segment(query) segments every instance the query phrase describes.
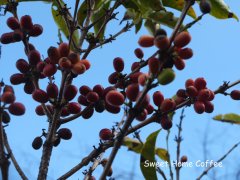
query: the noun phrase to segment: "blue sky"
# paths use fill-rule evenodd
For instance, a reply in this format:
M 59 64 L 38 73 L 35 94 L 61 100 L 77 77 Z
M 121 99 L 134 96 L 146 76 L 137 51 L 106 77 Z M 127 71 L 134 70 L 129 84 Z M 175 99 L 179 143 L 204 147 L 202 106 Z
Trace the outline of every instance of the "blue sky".
M 239 77 L 239 59 L 240 23 L 233 19 L 223 20 L 218 20 L 208 15 L 203 20 L 198 23 L 189 30 L 192 36 L 192 40 L 189 46 L 194 50 L 194 57 L 187 62 L 186 67 L 183 71 L 176 71 L 177 75 L 176 80 L 170 85 L 165 87 L 159 86 L 156 90 L 162 91 L 166 97 L 171 97 L 179 88 L 183 88 L 185 80 L 189 78 L 205 77 L 208 83 L 208 87 L 213 90 L 220 86 L 223 81 L 236 81 Z M 208 137 L 207 148 L 207 158 L 210 160 L 216 160 L 224 154 L 234 144 L 239 141 L 239 127 L 236 125 L 225 124 L 216 122 L 211 119 L 215 114 L 232 112 L 239 113 L 240 103 L 229 98 L 219 95 L 214 99 L 215 111 L 211 114 L 198 115 L 194 112 L 192 107 L 188 107 L 185 112 L 186 117 L 183 123 L 183 136 L 184 140 L 182 144 L 181 155 L 187 155 L 190 161 L 204 160 L 203 151 L 203 142 L 206 132 Z M 54 149 L 49 172 L 49 179 L 55 179 L 67 171 L 78 162 L 92 150 L 92 146 L 98 144 L 98 134 L 101 129 L 111 127 L 113 123 L 121 119 L 122 114 L 114 115 L 107 113 L 96 113 L 91 120 L 84 120 L 80 118 L 64 126 L 70 128 L 73 133 L 73 137 L 71 141 L 62 141 L 59 147 Z M 23 102 L 28 109 L 24 117 L 16 117 L 12 116 L 12 121 L 6 129 L 9 137 L 9 141 L 16 156 L 19 162 L 30 179 L 35 179 L 37 174 L 41 155 L 41 150 L 36 151 L 32 149 L 31 145 L 33 138 L 41 134 L 41 128 L 47 128 L 46 119 L 35 115 L 34 111 L 38 103 L 34 102 L 30 96 L 25 94 L 23 90 L 23 85 L 15 86 L 17 101 Z M 125 72 L 129 72 L 131 63 L 136 61 L 133 51 L 138 46 L 137 41 L 140 35 L 148 33 L 144 28 L 136 35 L 133 30 L 122 35 L 113 43 L 96 50 L 88 57 L 92 64 L 91 69 L 86 73 L 73 81 L 77 86 L 86 85 L 92 87 L 100 82 L 104 87 L 108 86 L 107 76 L 113 72 L 112 61 L 115 57 L 119 56 L 123 58 L 126 64 Z M 19 16 L 27 14 L 31 15 L 34 23 L 42 24 L 44 28 L 44 33 L 39 37 L 31 39 L 31 43 L 35 45 L 42 55 L 46 57 L 46 53 L 49 46 L 56 46 L 57 38 L 57 29 L 51 16 L 51 5 L 43 3 L 20 3 L 19 10 Z M 129 152 L 124 147 L 120 149 L 118 156 L 114 162 L 113 166 L 115 179 L 129 179 L 133 170 L 135 175 L 133 179 L 143 179 L 139 167 L 139 155 Z M 0 67 L 3 67 L 1 71 L 0 78 L 4 77 L 4 82 L 9 83 L 9 76 L 17 71 L 15 64 L 17 59 L 26 57 L 23 51 L 23 46 L 20 42 L 14 44 L 2 46 L 2 53 L 0 61 Z M 239 166 L 239 162 L 235 160 L 239 158 L 239 148 L 237 148 L 227 159 L 223 161 L 223 168 L 219 169 L 215 169 L 217 179 L 231 179 Z M 181 178 L 185 179 L 192 179 L 197 177 L 203 170 L 202 168 L 182 168 Z M 171 129 L 170 144 L 170 152 L 174 161 L 176 150 L 176 145 L 173 139 L 177 132 L 175 126 Z M 158 124 L 152 124 L 142 129 L 141 133 L 142 139 L 146 139 L 147 135 L 160 128 Z M 234 1 L 228 1 L 229 6 L 240 18 L 240 2 Z M 4 17 L 0 17 L 0 34 L 10 31 L 4 24 L 9 14 Z M 166 133 L 162 131 L 159 136 L 157 142 L 157 146 L 165 148 L 165 137 Z M 116 32 L 118 23 L 114 22 L 107 30 L 107 35 Z M 12 165 L 10 171 L 10 179 L 20 179 Z M 80 171 L 68 179 L 83 179 L 82 171 Z M 145 57 L 150 55 L 157 49 L 151 48 L 145 51 Z M 174 120 L 174 124 L 179 122 L 180 113 L 178 111 Z M 94 174 L 98 178 L 102 170 L 100 166 Z M 41 86 L 45 88 L 47 81 L 41 83 Z M 166 28 L 170 35 L 171 29 Z M 188 17 L 186 23 L 192 20 Z M 240 89 L 239 85 L 233 89 Z M 199 15 L 198 6 L 195 6 Z M 59 76 L 55 80 L 59 82 Z M 121 19 L 121 12 L 118 19 Z M 168 174 L 167 168 L 164 171 Z M 108 150 L 105 155 L 109 154 Z M 74 4 L 72 0 L 70 4 Z

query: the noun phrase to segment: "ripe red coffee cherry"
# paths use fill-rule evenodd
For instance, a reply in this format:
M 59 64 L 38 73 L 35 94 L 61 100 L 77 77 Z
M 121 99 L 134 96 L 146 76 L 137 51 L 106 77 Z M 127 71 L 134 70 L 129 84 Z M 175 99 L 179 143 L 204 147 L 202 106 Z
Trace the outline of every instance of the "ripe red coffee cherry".
M 24 92 L 27 94 L 32 94 L 35 89 L 34 85 L 32 81 L 27 81 L 24 86 Z
M 35 138 L 32 143 L 32 147 L 36 150 L 40 149 L 42 147 L 43 143 L 43 141 L 41 137 L 39 136 Z
M 35 109 L 36 114 L 40 116 L 44 116 L 45 114 L 42 106 L 40 105 L 38 105 Z
M 140 70 L 141 69 L 135 70 L 140 67 L 140 62 L 135 62 L 133 63 L 132 63 L 131 67 L 131 71 L 139 72 Z
M 126 94 L 127 98 L 131 101 L 136 101 L 139 91 L 139 85 L 137 83 L 133 83 L 133 84 L 128 85 L 126 90 Z
M 211 12 L 211 5 L 209 1 L 207 0 L 201 0 L 199 6 L 200 4 L 200 9 L 203 14 L 206 14 Z
M 86 68 L 87 71 L 91 66 L 90 61 L 86 60 L 88 59 L 83 59 L 80 61 L 83 65 L 84 63 L 84 65 Z
M 103 97 L 105 98 L 108 92 L 112 90 L 116 90 L 117 89 L 113 86 L 110 86 L 104 89 Z
M 77 94 L 78 90 L 76 86 L 72 85 L 68 85 L 65 89 L 64 94 L 64 98 L 69 101 L 71 101 L 73 98 L 74 100 L 74 98 Z
M 104 87 L 102 85 L 98 84 L 99 85 L 95 85 L 93 88 L 93 91 L 97 93 L 99 96 L 100 97 L 102 97 L 104 92 Z
M 98 100 L 100 101 L 96 102 L 94 107 L 96 112 L 101 113 L 105 110 L 105 104 L 104 100 Z
M 167 36 L 167 33 L 164 29 L 160 28 L 158 29 L 157 29 L 154 35 L 156 37 L 160 35 L 161 36 Z
M 173 110 L 176 106 L 176 104 L 174 100 L 172 99 L 166 99 L 161 103 L 160 110 L 163 112 L 167 112 Z
M 15 102 L 11 104 L 10 105 L 8 109 L 10 113 L 14 115 L 19 116 L 23 115 L 25 112 L 25 107 L 22 103 L 16 102 Z
M 61 140 L 61 138 L 57 137 L 56 138 L 53 143 L 53 146 L 56 147 L 60 144 Z
M 193 79 L 189 79 L 187 80 L 186 80 L 185 84 L 185 88 L 189 87 L 190 86 L 194 86 L 194 80 Z
M 214 92 L 209 89 L 210 95 L 208 99 L 206 100 L 211 101 L 213 100 L 215 96 Z
M 148 113 L 148 114 L 152 114 L 154 112 L 154 108 L 150 103 L 146 108 L 146 109 Z
M 32 98 L 36 101 L 42 103 L 46 103 L 49 99 L 49 98 L 48 94 L 44 91 L 40 89 L 36 89 L 32 94 Z
M 20 59 L 16 61 L 16 66 L 18 70 L 22 73 L 26 73 L 30 70 L 30 66 L 28 62 L 27 61 L 23 59 Z
M 114 59 L 113 62 L 113 66 L 116 72 L 122 72 L 124 68 L 124 60 L 122 58 L 118 57 Z
M 188 86 L 186 89 L 186 92 L 189 97 L 194 98 L 198 95 L 198 91 L 196 87 L 192 86 Z
M 159 91 L 155 91 L 157 92 L 154 92 L 153 96 L 153 100 L 154 104 L 158 107 L 160 107 L 163 101 L 164 101 L 164 97 L 162 93 Z
M 0 39 L 2 40 L 0 40 L 2 44 L 7 44 L 15 42 L 14 41 L 14 40 L 13 36 L 14 32 L 9 32 L 11 33 L 6 33 L 2 34 Z
M 168 130 L 172 128 L 172 122 L 169 118 L 168 115 L 165 115 L 161 117 L 160 122 L 161 125 L 163 129 Z
M 146 83 L 149 77 L 148 74 L 142 73 L 138 76 L 138 82 L 141 86 L 145 86 Z
M 11 119 L 9 113 L 7 111 L 3 111 L 2 114 L 2 122 L 6 124 L 8 124 L 9 123 Z
M 159 35 L 155 37 L 154 41 L 154 45 L 159 48 L 159 49 L 164 51 L 165 50 L 169 48 L 170 46 L 170 42 L 168 37 L 164 35 Z
M 185 98 L 177 96 L 174 100 L 175 100 L 176 105 L 178 105 L 185 101 Z
M 199 78 L 197 78 L 194 83 L 194 85 L 198 90 L 205 89 L 207 85 L 207 83 L 205 79 L 201 77 Z
M 83 74 L 86 70 L 86 68 L 84 64 L 80 61 L 78 62 L 77 63 L 73 65 L 72 70 L 73 73 L 77 75 L 79 74 Z
M 36 65 L 41 61 L 41 57 L 40 53 L 36 50 L 33 50 L 29 52 L 28 57 L 28 58 L 30 65 Z
M 121 108 L 118 106 L 114 106 L 110 104 L 107 102 L 105 102 L 105 109 L 109 112 L 113 114 L 118 114 L 120 112 Z
M 58 97 L 58 89 L 57 85 L 53 83 L 49 83 L 46 89 L 46 91 L 48 95 L 50 98 L 54 98 L 54 99 Z
M 146 109 L 142 109 L 144 110 L 139 114 L 136 116 L 136 119 L 140 121 L 144 121 L 146 118 L 148 113 Z
M 14 90 L 12 86 L 8 85 L 5 85 L 3 89 L 3 92 L 12 92 L 14 95 Z
M 203 102 L 201 101 L 196 101 L 194 104 L 194 109 L 196 113 L 201 114 L 205 111 L 205 106 Z
M 108 78 L 109 83 L 112 84 L 116 84 L 118 80 L 119 73 L 118 72 L 114 72 L 110 74 Z
M 191 37 L 189 33 L 187 32 L 183 32 L 179 33 L 175 38 L 174 41 L 174 45 L 181 48 L 182 47 L 186 46 L 191 41 Z
M 60 138 L 66 140 L 68 140 L 72 138 L 72 133 L 70 129 L 66 128 L 63 128 L 59 129 L 57 133 Z
M 181 70 L 183 70 L 185 68 L 185 64 L 184 60 L 180 58 L 176 58 L 174 62 L 174 64 L 176 68 L 176 69 Z
M 89 92 L 86 96 L 88 102 L 94 103 L 98 101 L 99 99 L 99 95 L 95 92 Z
M 79 103 L 75 102 L 70 102 L 67 107 L 68 112 L 71 114 L 76 114 L 81 112 L 81 107 Z
M 82 86 L 81 87 L 80 86 L 79 91 L 81 95 L 85 96 L 90 92 L 93 90 L 89 87 L 85 85 Z
M 68 57 L 69 53 L 70 52 L 68 43 L 61 43 L 58 48 L 59 52 L 61 57 Z
M 33 29 L 33 25 L 32 21 L 31 16 L 27 15 L 23 16 L 22 16 L 20 20 L 20 24 L 21 28 L 27 31 L 29 31 Z
M 15 100 L 15 96 L 12 92 L 6 91 L 8 92 L 4 92 L 1 97 L 1 101 L 7 104 L 10 104 L 14 102 Z
M 49 77 L 53 76 L 57 71 L 57 69 L 56 65 L 52 64 L 46 64 L 44 67 L 43 72 L 44 76 Z
M 201 89 L 198 94 L 198 100 L 203 101 L 207 101 L 210 96 L 210 91 L 207 89 Z
M 193 56 L 193 52 L 191 48 L 185 48 L 178 50 L 178 55 L 183 59 L 189 59 Z
M 72 65 L 71 61 L 67 58 L 65 57 L 63 57 L 59 59 L 59 65 L 63 70 L 67 70 L 71 69 Z
M 186 90 L 184 89 L 179 89 L 176 94 L 178 97 L 186 98 L 187 97 L 186 92 Z
M 136 72 L 132 74 L 129 76 L 129 77 L 132 83 L 138 83 L 138 79 L 141 74 L 144 74 L 141 72 Z
M 157 74 L 160 68 L 160 61 L 156 58 L 154 57 L 150 59 L 149 58 L 148 63 L 149 69 L 152 74 Z
M 154 37 L 149 35 L 143 35 L 139 38 L 138 43 L 141 47 L 152 47 L 154 44 Z
M 47 50 L 48 56 L 50 59 L 51 63 L 56 64 L 57 64 L 60 58 L 60 53 L 58 49 L 58 48 L 52 46 Z
M 11 17 L 7 19 L 7 25 L 10 29 L 15 30 L 20 28 L 20 25 L 18 19 L 14 17 Z
M 231 91 L 230 95 L 233 100 L 240 100 L 240 91 L 238 90 L 234 90 L 232 91 Z
M 183 163 L 188 161 L 188 160 L 187 156 L 182 156 L 180 160 L 180 162 L 182 162 Z
M 82 114 L 82 118 L 86 119 L 90 119 L 94 113 L 94 109 L 92 108 L 89 109 L 89 110 L 83 113 Z
M 30 36 L 35 37 L 36 37 L 42 34 L 43 32 L 43 27 L 39 24 L 34 24 L 33 27 L 29 33 Z
M 138 48 L 137 47 L 134 51 L 135 56 L 139 59 L 142 59 L 144 55 L 143 51 L 141 50 L 143 49 Z
M 212 113 L 214 111 L 214 107 L 213 103 L 212 103 L 209 101 L 204 101 L 205 108 L 205 112 L 208 113 Z
M 75 64 L 80 61 L 80 58 L 78 54 L 73 52 L 70 52 L 69 56 L 68 54 L 68 59 L 70 60 L 72 64 Z
M 67 107 L 63 107 L 65 108 L 62 108 L 61 115 L 63 117 L 69 116 L 70 114 L 68 111 Z
M 23 40 L 23 35 L 22 31 L 17 29 L 17 30 L 14 31 L 13 36 L 14 42 L 19 42 Z
M 106 99 L 107 102 L 111 105 L 115 106 L 119 106 L 123 104 L 124 103 L 124 99 L 125 99 L 123 94 L 115 90 L 111 90 L 113 91 L 108 92 L 105 99 Z
M 11 75 L 10 80 L 11 84 L 16 85 L 20 84 L 25 82 L 26 80 L 24 75 L 20 73 L 16 73 L 16 74 Z
M 81 94 L 78 98 L 78 103 L 85 106 L 87 106 L 91 103 L 88 102 L 86 97 L 82 95 Z
M 110 140 L 114 137 L 113 136 L 112 130 L 106 128 L 102 129 L 99 133 L 99 135 L 100 139 L 105 141 L 106 140 Z

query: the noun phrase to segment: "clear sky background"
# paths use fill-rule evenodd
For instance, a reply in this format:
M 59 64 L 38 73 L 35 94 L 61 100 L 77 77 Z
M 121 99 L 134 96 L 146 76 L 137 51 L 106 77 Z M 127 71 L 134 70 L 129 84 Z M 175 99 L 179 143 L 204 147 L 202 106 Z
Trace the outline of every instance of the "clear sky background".
M 217 89 L 224 81 L 236 81 L 239 77 L 240 23 L 233 19 L 223 20 L 218 20 L 208 15 L 189 30 L 192 36 L 192 41 L 189 46 L 194 50 L 194 57 L 187 62 L 184 71 L 176 71 L 177 77 L 175 81 L 171 85 L 164 87 L 160 86 L 155 89 L 164 92 L 165 97 L 171 97 L 179 88 L 183 88 L 185 80 L 189 78 L 205 77 L 208 83 L 208 87 L 213 90 Z M 182 142 L 181 155 L 187 155 L 190 161 L 204 160 L 204 140 L 207 136 L 207 146 L 205 146 L 207 153 L 207 159 L 212 160 L 217 160 L 225 153 L 236 143 L 240 140 L 239 135 L 239 126 L 212 121 L 213 116 L 220 113 L 227 113 L 232 112 L 239 113 L 240 103 L 229 98 L 219 95 L 214 99 L 215 111 L 211 114 L 207 114 L 199 115 L 195 113 L 192 107 L 188 107 L 185 112 L 186 117 L 183 123 L 183 135 L 184 141 Z M 119 121 L 123 114 L 113 115 L 105 112 L 100 114 L 96 112 L 91 120 L 84 120 L 80 118 L 64 126 L 72 129 L 73 135 L 72 141 L 62 141 L 58 148 L 54 148 L 49 170 L 49 180 L 53 180 L 66 172 L 75 165 L 93 149 L 93 145 L 99 144 L 98 133 L 103 128 L 110 128 L 114 122 Z M 25 94 L 23 90 L 23 85 L 15 86 L 17 101 L 23 102 L 27 108 L 25 116 L 19 117 L 12 116 L 12 120 L 10 124 L 6 129 L 12 149 L 17 159 L 30 179 L 36 179 L 41 155 L 41 150 L 36 151 L 32 149 L 31 144 L 33 139 L 41 134 L 42 128 L 47 128 L 46 118 L 36 116 L 34 110 L 38 104 L 30 96 Z M 108 75 L 113 72 L 112 61 L 115 57 L 119 56 L 123 58 L 126 63 L 125 72 L 129 72 L 131 63 L 137 60 L 134 55 L 133 51 L 138 46 L 137 41 L 140 35 L 148 33 L 144 28 L 136 35 L 133 30 L 122 35 L 114 42 L 92 52 L 88 58 L 92 64 L 91 70 L 74 80 L 74 84 L 79 87 L 86 84 L 92 87 L 100 82 L 104 87 L 108 86 Z M 34 23 L 40 23 L 44 28 L 44 34 L 36 38 L 31 38 L 30 42 L 34 44 L 45 58 L 48 47 L 57 45 L 58 40 L 56 27 L 51 16 L 51 5 L 39 2 L 34 3 L 20 3 L 18 11 L 20 17 L 26 14 L 31 14 Z M 140 156 L 128 151 L 123 146 L 113 164 L 113 176 L 117 179 L 143 179 L 139 165 Z M 3 78 L 5 83 L 9 83 L 9 77 L 14 73 L 18 72 L 15 65 L 17 59 L 26 57 L 23 51 L 23 45 L 19 43 L 2 46 L 2 53 L 0 61 L 0 65 L 1 69 L 0 78 Z M 239 164 L 239 148 L 237 148 L 227 159 L 223 161 L 223 168 L 217 168 L 209 173 L 209 176 L 205 176 L 205 179 L 210 179 L 215 174 L 217 179 L 235 179 Z M 170 143 L 170 152 L 172 160 L 176 160 L 176 144 L 173 140 L 178 131 L 175 124 L 179 122 L 180 113 L 175 114 L 174 122 L 174 126 L 171 130 Z M 183 168 L 181 172 L 182 179 L 195 179 L 205 169 L 193 167 L 195 168 Z M 140 134 L 145 141 L 148 134 L 160 128 L 158 124 L 152 124 L 142 129 Z M 236 1 L 226 1 L 234 12 L 240 17 L 240 2 Z M 5 23 L 10 14 L 0 18 L 0 34 L 9 31 Z M 165 148 L 165 138 L 166 134 L 163 130 L 159 136 L 157 142 L 157 146 Z M 113 34 L 118 28 L 118 22 L 113 22 L 107 30 L 107 34 Z M 12 165 L 10 167 L 10 179 L 16 180 L 20 178 Z M 74 180 L 77 179 L 83 179 L 82 171 L 88 168 L 86 167 L 68 179 Z M 157 49 L 152 48 L 146 49 L 145 58 L 150 55 Z M 98 178 L 102 170 L 101 166 L 93 174 Z M 122 19 L 123 9 L 120 9 L 119 19 Z M 45 88 L 47 80 L 40 85 Z M 198 5 L 194 6 L 199 16 Z M 185 22 L 190 22 L 192 18 L 187 18 Z M 74 4 L 74 1 L 70 1 L 70 6 Z M 166 28 L 170 35 L 171 29 Z M 240 89 L 239 85 L 233 89 Z M 164 169 L 168 176 L 168 169 Z M 58 83 L 59 76 L 55 79 Z M 107 158 L 109 151 L 105 155 Z

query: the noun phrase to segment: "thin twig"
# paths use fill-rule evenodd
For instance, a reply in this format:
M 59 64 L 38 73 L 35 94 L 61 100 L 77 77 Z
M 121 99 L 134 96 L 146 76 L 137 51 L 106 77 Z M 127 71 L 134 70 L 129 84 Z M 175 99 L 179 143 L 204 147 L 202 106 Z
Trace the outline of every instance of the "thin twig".
M 162 176 L 164 180 L 167 180 L 166 176 L 162 170 L 161 171 L 160 167 L 157 167 L 157 172 Z
M 169 152 L 169 141 L 170 131 L 169 129 L 166 136 L 166 140 L 167 154 L 169 162 L 168 163 L 169 171 L 171 179 L 172 180 L 173 180 L 173 173 L 171 165 L 171 158 Z

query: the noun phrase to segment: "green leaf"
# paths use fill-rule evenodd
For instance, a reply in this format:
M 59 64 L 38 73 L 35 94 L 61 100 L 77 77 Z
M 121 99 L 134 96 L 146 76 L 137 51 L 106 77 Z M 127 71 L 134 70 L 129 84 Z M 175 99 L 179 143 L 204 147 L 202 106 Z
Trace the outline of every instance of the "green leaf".
M 210 0 L 212 6 L 210 14 L 215 17 L 219 19 L 235 18 L 238 22 L 239 21 L 238 17 L 232 12 L 231 13 L 229 6 L 223 1 L 225 0 Z
M 63 17 L 64 16 L 59 15 L 58 6 L 56 2 L 53 2 L 51 10 L 52 10 L 52 15 L 54 20 L 58 27 L 63 33 L 67 38 L 68 39 L 69 39 L 69 35 L 70 35 L 67 25 Z M 72 39 L 75 43 L 76 45 L 77 43 L 79 38 L 79 34 L 78 31 L 75 30 L 73 34 Z M 63 1 L 59 1 L 62 3 L 63 5 Z
M 141 158 L 140 163 L 141 170 L 146 180 L 157 180 L 156 169 L 156 167 L 147 167 L 145 166 L 145 162 L 148 161 L 150 163 L 154 163 L 155 161 L 155 146 L 157 137 L 160 131 L 161 130 L 158 130 L 149 135 L 146 142 L 143 147 L 141 154 Z
M 53 1 L 51 0 L 16 0 L 16 2 L 38 2 L 39 1 L 44 2 L 48 2 L 49 3 Z M 1 0 L 0 3 L 0 5 L 4 5 L 8 3 L 8 0 Z
M 156 11 L 164 10 L 165 9 L 162 4 L 160 0 L 139 0 L 140 9 L 144 9 L 148 10 L 150 9 Z
M 139 140 L 128 138 L 130 137 L 124 137 L 123 144 L 123 145 L 128 147 L 128 150 L 133 151 L 137 153 L 141 153 L 143 146 L 143 144 L 138 141 Z
M 182 10 L 184 6 L 184 1 L 186 0 L 176 0 L 178 1 L 174 0 L 162 0 L 162 2 L 164 6 L 172 8 L 177 10 L 182 11 Z M 191 7 L 188 12 L 189 13 L 187 14 L 195 19 L 197 18 L 196 14 L 193 8 Z
M 156 23 L 151 20 L 147 19 L 144 24 L 144 25 L 148 31 L 151 35 L 154 35 L 156 30 L 156 24 L 158 23 Z
M 235 124 L 240 124 L 240 115 L 234 114 L 235 113 L 231 113 L 227 114 L 223 114 L 223 115 L 221 114 L 214 117 L 213 118 L 213 119 L 218 121 L 230 123 Z
M 77 16 L 77 20 L 79 25 L 82 26 L 83 26 L 84 20 L 86 19 L 87 15 L 87 5 L 85 0 L 81 5 L 79 9 L 78 8 Z
M 157 148 L 155 151 L 156 155 L 161 159 L 168 162 L 169 164 L 170 162 L 168 152 L 166 149 L 161 148 Z

